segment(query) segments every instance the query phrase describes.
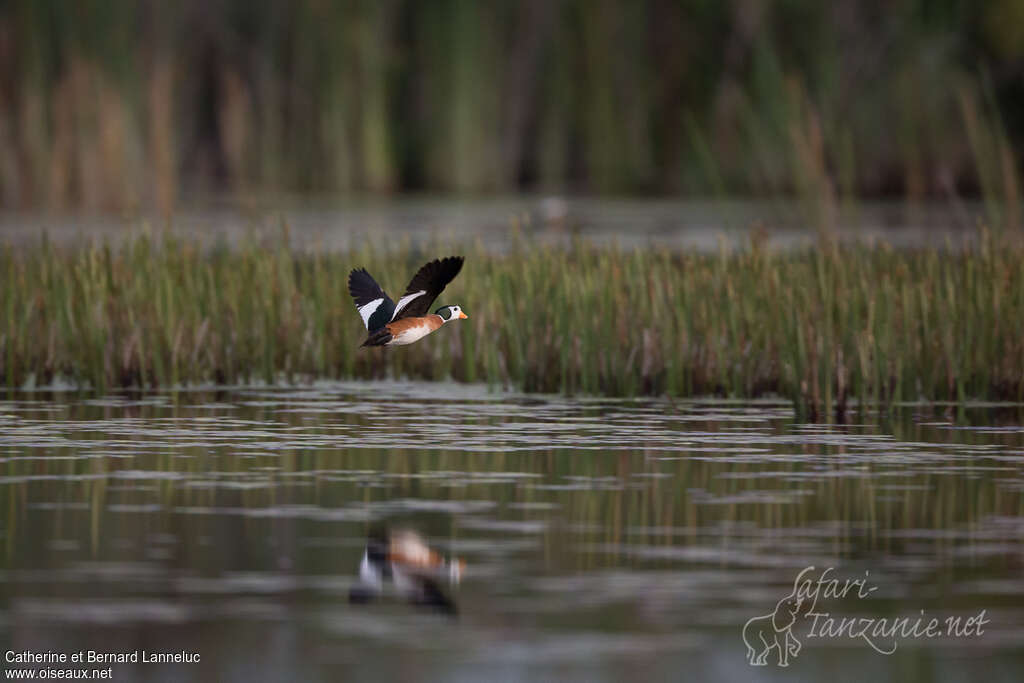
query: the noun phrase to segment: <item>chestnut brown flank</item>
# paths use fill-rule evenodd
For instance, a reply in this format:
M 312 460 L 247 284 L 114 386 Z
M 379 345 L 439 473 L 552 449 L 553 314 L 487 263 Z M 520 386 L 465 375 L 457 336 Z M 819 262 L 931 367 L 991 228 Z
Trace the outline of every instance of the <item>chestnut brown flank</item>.
M 386 327 L 392 336 L 397 336 L 404 332 L 422 325 L 428 326 L 433 332 L 442 326 L 443 320 L 439 315 L 433 314 L 420 317 L 405 318 L 388 323 Z

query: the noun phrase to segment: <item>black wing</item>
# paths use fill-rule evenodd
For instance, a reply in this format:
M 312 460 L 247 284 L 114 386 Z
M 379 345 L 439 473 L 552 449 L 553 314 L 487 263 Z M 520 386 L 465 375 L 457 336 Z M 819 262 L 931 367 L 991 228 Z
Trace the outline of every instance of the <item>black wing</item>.
M 372 332 L 381 328 L 390 321 L 394 313 L 395 304 L 374 280 L 365 269 L 356 269 L 350 272 L 348 280 L 348 289 L 368 331 Z
M 413 602 L 416 604 L 426 608 L 432 608 L 445 614 L 456 616 L 458 615 L 458 609 L 457 605 L 454 601 L 440 586 L 436 580 L 421 578 L 419 586 L 420 589 L 419 594 L 413 597 Z
M 405 292 L 394 307 L 393 320 L 411 317 L 423 316 L 429 311 L 432 304 L 450 281 L 456 277 L 462 268 L 464 258 L 460 256 L 452 256 L 430 262 L 423 266 L 411 280 Z

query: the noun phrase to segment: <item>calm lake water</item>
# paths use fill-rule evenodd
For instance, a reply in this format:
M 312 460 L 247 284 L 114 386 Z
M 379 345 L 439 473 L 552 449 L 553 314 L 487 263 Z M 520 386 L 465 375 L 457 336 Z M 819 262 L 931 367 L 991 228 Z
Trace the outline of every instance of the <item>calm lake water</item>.
M 2 544 L 0 635 L 11 651 L 196 652 L 199 664 L 114 664 L 114 681 L 514 680 L 875 680 L 1019 680 L 1024 661 L 1024 422 L 1020 408 L 975 407 L 956 418 L 940 408 L 907 408 L 891 419 L 844 427 L 796 424 L 787 403 L 619 401 L 495 394 L 474 385 L 383 383 L 90 398 L 76 394 L 18 395 L 0 403 L 0 540 Z M 742 632 L 748 619 L 770 613 L 809 565 L 838 579 L 865 579 L 865 597 L 819 595 L 815 611 L 837 619 L 966 618 L 984 612 L 983 634 L 873 640 L 893 654 L 879 654 L 864 638 L 812 636 L 813 618 L 802 614 L 789 631 L 803 646 L 786 668 L 749 666 Z M 452 593 L 460 612 L 456 618 L 390 598 L 370 605 L 348 604 L 369 527 L 380 522 L 420 531 L 438 551 L 467 561 L 465 579 Z
M 274 197 L 211 201 L 182 208 L 170 219 L 141 212 L 122 215 L 0 212 L 0 243 L 35 243 L 45 229 L 49 239 L 61 245 L 93 240 L 116 242 L 146 223 L 157 232 L 169 225 L 177 235 L 205 242 L 236 243 L 253 235 L 279 237 L 282 223 L 287 223 L 291 245 L 304 249 L 348 250 L 361 247 L 368 241 L 379 245 L 399 239 L 421 245 L 438 239 L 466 244 L 478 241 L 490 250 L 502 250 L 519 236 L 531 242 L 562 244 L 577 234 L 599 244 L 617 243 L 624 247 L 655 246 L 715 251 L 724 243 L 746 245 L 752 226 L 761 228 L 770 247 L 789 248 L 815 244 L 815 226 L 822 225 L 821 206 L 790 200 L 709 200 L 534 197 L 526 196 L 454 199 L 450 197 L 408 196 L 373 199 L 292 199 Z M 861 202 L 836 207 L 832 218 L 842 240 L 883 241 L 896 247 L 959 245 L 975 240 L 978 223 L 993 221 L 979 202 L 956 201 L 915 204 L 904 202 Z

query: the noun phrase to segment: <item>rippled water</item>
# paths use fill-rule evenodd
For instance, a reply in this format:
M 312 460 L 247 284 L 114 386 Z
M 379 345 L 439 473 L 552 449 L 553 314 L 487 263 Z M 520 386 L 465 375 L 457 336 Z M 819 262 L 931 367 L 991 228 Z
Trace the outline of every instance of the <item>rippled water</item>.
M 114 680 L 335 680 L 340 679 L 523 680 L 710 679 L 967 680 L 984 670 L 988 680 L 1017 680 L 1024 661 L 1024 418 L 1019 408 L 975 407 L 955 421 L 944 408 L 908 408 L 891 419 L 844 427 L 796 424 L 786 403 L 579 400 L 491 393 L 475 385 L 389 384 L 323 384 L 296 390 L 228 390 L 135 398 L 24 394 L 0 403 L 0 493 L 3 557 L 0 633 L 10 650 L 199 651 L 200 664 L 114 664 Z M 843 579 L 869 577 L 871 596 L 819 599 L 817 611 L 869 619 L 986 614 L 983 635 L 902 639 L 892 655 L 879 654 L 861 639 L 809 637 L 810 616 L 792 627 L 803 647 L 786 668 L 748 666 L 742 634 L 747 619 L 769 613 L 809 565 Z M 452 617 L 391 599 L 368 605 L 348 604 L 367 530 L 378 522 L 417 529 L 441 552 L 467 560 L 465 579 L 454 592 L 460 614 Z

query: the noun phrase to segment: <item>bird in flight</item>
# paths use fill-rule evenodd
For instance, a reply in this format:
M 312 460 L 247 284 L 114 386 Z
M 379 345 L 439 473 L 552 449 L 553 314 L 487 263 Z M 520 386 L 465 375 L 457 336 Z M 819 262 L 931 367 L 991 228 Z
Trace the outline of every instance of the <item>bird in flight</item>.
M 438 309 L 432 314 L 428 313 L 431 305 L 449 282 L 455 278 L 462 268 L 464 258 L 460 256 L 451 256 L 426 263 L 414 276 L 396 304 L 388 296 L 364 268 L 354 269 L 348 277 L 349 292 L 366 327 L 368 336 L 361 346 L 386 346 L 411 344 L 438 329 L 447 322 L 469 318 L 458 305 L 444 306 Z

